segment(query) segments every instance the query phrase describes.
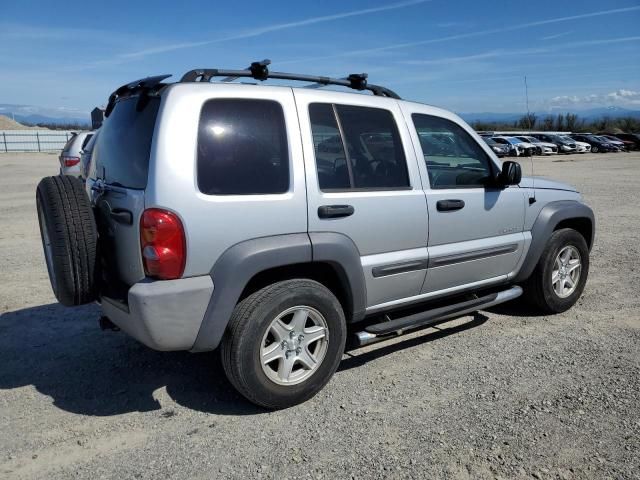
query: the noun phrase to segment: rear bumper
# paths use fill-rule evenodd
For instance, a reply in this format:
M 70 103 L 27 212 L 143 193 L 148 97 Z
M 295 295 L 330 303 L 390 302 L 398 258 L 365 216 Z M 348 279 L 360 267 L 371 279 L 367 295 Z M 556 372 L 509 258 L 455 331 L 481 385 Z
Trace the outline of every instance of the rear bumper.
M 157 281 L 148 279 L 132 286 L 128 293 L 128 307 L 106 297 L 101 298 L 103 314 L 124 331 L 142 343 L 153 349 L 165 351 L 178 350 L 190 350 L 194 344 L 199 331 L 214 288 L 211 277 L 209 275 L 175 280 Z
M 63 165 L 60 169 L 60 174 L 63 175 L 79 176 L 81 175 L 80 164 L 69 167 L 64 167 Z

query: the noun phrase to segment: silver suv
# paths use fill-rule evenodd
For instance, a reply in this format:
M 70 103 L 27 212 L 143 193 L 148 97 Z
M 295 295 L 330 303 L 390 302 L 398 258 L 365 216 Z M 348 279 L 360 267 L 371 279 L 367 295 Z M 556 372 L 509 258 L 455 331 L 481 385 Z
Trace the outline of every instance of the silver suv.
M 37 188 L 37 204 L 45 255 L 53 289 L 61 304 L 74 305 L 98 301 L 103 309 L 102 326 L 119 328 L 155 350 L 221 351 L 225 372 L 233 385 L 250 401 L 269 408 L 283 408 L 309 399 L 329 381 L 342 358 L 348 333 L 356 345 L 364 345 L 518 298 L 523 293 L 543 313 L 568 310 L 582 293 L 588 275 L 590 250 L 594 240 L 594 216 L 573 187 L 546 179 L 522 179 L 519 163 L 499 161 L 486 143 L 456 115 L 435 107 L 401 100 L 393 91 L 368 83 L 364 74 L 341 79 L 269 72 L 266 60 L 243 70 L 194 70 L 175 83 L 165 83 L 166 76 L 148 78 L 120 87 L 110 98 L 105 121 L 95 145 L 86 187 L 76 177 L 45 177 Z M 361 91 L 350 93 L 307 88 L 232 83 L 238 77 L 313 82 L 312 86 L 337 85 Z M 210 83 L 213 77 L 226 77 L 224 82 Z

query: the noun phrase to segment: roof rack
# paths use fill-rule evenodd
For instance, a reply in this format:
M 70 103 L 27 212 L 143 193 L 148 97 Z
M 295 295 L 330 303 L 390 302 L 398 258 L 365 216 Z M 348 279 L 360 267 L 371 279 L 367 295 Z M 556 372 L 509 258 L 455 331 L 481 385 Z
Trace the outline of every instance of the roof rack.
M 310 88 L 317 88 L 317 86 L 336 85 L 350 88 L 361 91 L 366 90 L 371 91 L 374 95 L 387 97 L 397 99 L 401 97 L 389 88 L 367 83 L 367 73 L 357 74 L 350 74 L 346 79 L 337 79 L 328 77 L 279 72 L 269 72 L 268 65 L 272 62 L 266 59 L 261 61 L 251 63 L 248 69 L 244 70 L 210 69 L 198 69 L 192 70 L 184 74 L 179 82 L 208 82 L 215 77 L 226 77 L 222 80 L 226 82 L 235 80 L 238 78 L 251 78 L 262 81 L 269 79 L 292 80 L 296 81 L 311 82 Z

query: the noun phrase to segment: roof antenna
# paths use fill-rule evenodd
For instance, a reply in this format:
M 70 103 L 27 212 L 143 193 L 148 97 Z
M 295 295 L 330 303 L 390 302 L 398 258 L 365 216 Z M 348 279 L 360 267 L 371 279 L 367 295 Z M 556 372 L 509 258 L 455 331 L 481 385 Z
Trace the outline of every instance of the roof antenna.
M 533 153 L 531 149 L 529 151 L 529 156 L 531 165 L 532 183 L 533 196 L 529 196 L 529 205 L 535 204 L 536 200 L 535 179 L 534 172 L 534 168 Z M 526 74 L 524 77 L 525 93 L 526 102 L 527 118 L 527 125 L 530 134 L 532 129 L 531 120 L 531 116 L 529 108 L 528 86 Z

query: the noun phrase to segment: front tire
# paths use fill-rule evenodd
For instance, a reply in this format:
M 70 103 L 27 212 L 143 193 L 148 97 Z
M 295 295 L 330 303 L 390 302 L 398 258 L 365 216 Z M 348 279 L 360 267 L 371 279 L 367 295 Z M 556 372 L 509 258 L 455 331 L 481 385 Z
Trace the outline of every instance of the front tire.
M 589 252 L 587 244 L 583 236 L 573 229 L 565 228 L 553 232 L 542 254 L 534 271 L 524 286 L 525 295 L 531 304 L 543 313 L 560 313 L 566 311 L 574 305 L 583 292 L 588 275 L 589 267 Z
M 599 152 L 599 148 L 597 146 L 593 146 L 591 150 L 592 153 L 597 153 Z
M 308 279 L 296 279 L 274 283 L 254 293 L 243 300 L 236 306 L 221 346 L 222 363 L 228 379 L 239 392 L 250 401 L 260 406 L 272 409 L 286 408 L 303 402 L 311 398 L 325 386 L 337 369 L 343 353 L 346 340 L 346 321 L 341 305 L 335 296 L 322 284 Z

